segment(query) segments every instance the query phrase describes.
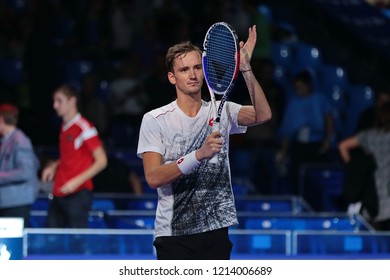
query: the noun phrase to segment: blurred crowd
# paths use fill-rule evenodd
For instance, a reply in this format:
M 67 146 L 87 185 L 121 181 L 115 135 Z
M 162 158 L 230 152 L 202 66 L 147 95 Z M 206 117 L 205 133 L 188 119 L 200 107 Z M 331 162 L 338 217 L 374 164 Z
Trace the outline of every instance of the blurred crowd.
M 30 136 L 34 146 L 56 146 L 58 142 L 58 132 L 61 122 L 52 108 L 52 91 L 62 84 L 72 84 L 80 94 L 79 111 L 95 125 L 107 149 L 114 148 L 134 149 L 138 140 L 138 130 L 142 116 L 147 111 L 167 103 L 175 98 L 174 88 L 168 83 L 165 65 L 165 54 L 168 47 L 174 43 L 189 40 L 201 47 L 204 35 L 210 25 L 218 21 L 228 21 L 237 31 L 239 38 L 246 38 L 247 28 L 254 23 L 258 28 L 258 41 L 252 61 L 254 71 L 264 89 L 273 112 L 272 121 L 258 128 L 250 129 L 244 137 L 232 137 L 233 156 L 235 147 L 261 147 L 273 149 L 271 154 L 263 152 L 253 160 L 254 152 L 250 161 L 257 169 L 253 175 L 254 183 L 259 179 L 262 193 L 267 193 L 267 176 L 276 173 L 284 177 L 287 161 L 282 139 L 296 137 L 308 145 L 314 139 L 321 152 L 337 153 L 337 141 L 342 139 L 333 136 L 338 130 L 337 121 L 322 128 L 316 134 L 328 133 L 327 143 L 318 143 L 318 137 L 310 138 L 306 127 L 298 124 L 311 116 L 327 121 L 330 115 L 335 116 L 329 104 L 321 98 L 312 98 L 319 110 L 312 114 L 299 104 L 290 104 L 291 93 L 295 91 L 308 92 L 315 91 L 316 77 L 301 78 L 308 74 L 296 73 L 282 82 L 276 77 L 283 69 L 276 65 L 272 55 L 272 43 L 277 42 L 295 43 L 300 39 L 289 24 L 273 25 L 272 15 L 261 0 L 156 0 L 150 1 L 136 0 L 0 0 L 0 101 L 16 104 L 20 109 L 20 127 Z M 232 94 L 232 99 L 244 104 L 249 96 L 236 94 L 241 89 L 239 81 Z M 294 148 L 298 163 L 304 160 L 301 147 Z M 298 127 L 299 135 L 288 135 L 292 122 Z M 270 171 L 267 162 L 276 158 L 276 170 Z M 298 108 L 302 112 L 297 119 L 290 118 Z M 327 155 L 326 160 L 341 160 Z M 314 158 L 325 158 L 323 153 Z M 208 95 L 205 89 L 205 100 Z
M 172 100 L 175 90 L 167 83 L 164 58 L 167 47 L 174 42 L 190 40 L 201 46 L 206 29 L 214 22 L 223 20 L 232 24 L 242 38 L 251 24 L 257 22 L 260 27 L 260 42 L 257 56 L 270 57 L 269 35 L 266 20 L 256 9 L 258 1 L 238 0 L 222 1 L 183 1 L 159 0 L 153 1 L 131 0 L 72 0 L 68 1 L 50 0 L 0 0 L 0 79 L 1 101 L 17 104 L 22 110 L 21 125 L 30 136 L 36 145 L 55 145 L 59 121 L 51 107 L 53 89 L 65 83 L 75 86 L 81 94 L 80 111 L 93 122 L 108 144 L 119 145 L 123 144 L 112 139 L 112 134 L 126 134 L 131 138 L 136 130 L 131 125 L 137 125 L 144 112 Z

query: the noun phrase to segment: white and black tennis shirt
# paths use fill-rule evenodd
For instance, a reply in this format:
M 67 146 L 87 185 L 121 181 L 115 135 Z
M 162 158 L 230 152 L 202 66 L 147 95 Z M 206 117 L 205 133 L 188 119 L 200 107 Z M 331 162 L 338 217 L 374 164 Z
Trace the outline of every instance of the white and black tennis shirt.
M 205 160 L 195 169 L 190 173 L 182 176 L 172 183 L 168 184 L 157 189 L 158 195 L 158 204 L 156 212 L 155 229 L 155 237 L 189 235 L 227 227 L 238 223 L 233 197 L 228 156 L 229 144 L 229 134 L 245 133 L 247 128 L 237 124 L 237 116 L 242 105 L 231 102 L 226 102 L 221 117 L 220 130 L 223 136 L 223 148 L 219 156 L 218 164 L 212 164 Z M 137 153 L 140 158 L 144 152 L 155 152 L 162 155 L 164 164 L 168 164 L 193 151 L 200 148 L 208 135 L 213 131 L 209 123 L 212 118 L 212 107 L 210 102 L 203 101 L 200 110 L 196 117 L 189 117 L 178 107 L 175 100 L 169 104 L 149 112 L 144 115 L 141 126 Z

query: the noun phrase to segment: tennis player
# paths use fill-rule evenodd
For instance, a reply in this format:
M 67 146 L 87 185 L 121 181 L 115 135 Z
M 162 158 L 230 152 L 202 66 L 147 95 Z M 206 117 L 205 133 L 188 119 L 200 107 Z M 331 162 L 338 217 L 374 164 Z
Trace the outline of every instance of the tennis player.
M 150 187 L 158 191 L 158 205 L 156 213 L 154 245 L 157 253 L 157 259 L 230 259 L 232 244 L 228 235 L 228 227 L 238 223 L 232 190 L 228 157 L 229 134 L 245 133 L 247 127 L 263 123 L 271 118 L 271 111 L 263 91 L 251 70 L 250 60 L 256 43 L 256 25 L 249 29 L 249 35 L 246 42 L 240 42 L 240 69 L 244 77 L 253 106 L 244 106 L 231 102 L 226 102 L 220 124 L 220 131 L 212 132 L 212 105 L 201 98 L 201 90 L 204 77 L 202 67 L 202 53 L 200 49 L 189 42 L 180 43 L 170 47 L 166 55 L 166 62 L 169 82 L 176 87 L 177 100 L 144 114 L 141 126 L 137 154 L 142 158 L 146 180 Z M 215 153 L 219 153 L 219 162 L 215 164 L 208 163 Z

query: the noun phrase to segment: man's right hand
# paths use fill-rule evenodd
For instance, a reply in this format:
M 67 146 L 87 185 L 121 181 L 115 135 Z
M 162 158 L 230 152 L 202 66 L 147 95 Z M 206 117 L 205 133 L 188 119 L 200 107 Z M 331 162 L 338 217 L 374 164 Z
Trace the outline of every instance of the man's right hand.
M 198 161 L 201 161 L 205 159 L 212 158 L 215 154 L 220 152 L 222 148 L 223 142 L 221 137 L 222 135 L 219 131 L 215 131 L 210 134 L 206 139 L 201 148 L 196 151 L 196 157 Z
M 50 163 L 43 169 L 41 179 L 44 182 L 48 182 L 53 181 L 57 169 L 58 163 L 58 161 L 54 161 Z

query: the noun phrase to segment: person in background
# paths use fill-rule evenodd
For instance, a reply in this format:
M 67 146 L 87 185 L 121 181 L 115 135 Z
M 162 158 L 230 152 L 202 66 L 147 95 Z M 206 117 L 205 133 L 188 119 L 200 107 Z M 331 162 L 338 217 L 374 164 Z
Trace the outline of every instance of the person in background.
M 77 105 L 78 96 L 76 90 L 70 86 L 66 85 L 62 85 L 54 91 L 53 99 L 54 101 L 53 106 L 58 116 L 62 118 L 62 124 L 59 139 L 59 149 L 60 155 L 58 160 L 53 161 L 42 170 L 42 180 L 46 182 L 54 179 L 53 192 L 52 190 L 53 198 L 48 208 L 47 226 L 51 228 L 61 228 L 65 227 L 76 228 L 84 228 L 88 227 L 88 218 L 89 212 L 92 206 L 93 192 L 93 183 L 92 178 L 107 166 L 107 156 L 100 139 L 97 130 L 91 122 L 86 119 L 78 112 Z
M 40 186 L 38 172 L 40 165 L 38 158 L 35 153 L 30 139 L 17 127 L 19 114 L 18 108 L 10 104 L 0 104 L 0 134 L 1 138 L 0 149 L 0 217 L 20 217 L 24 219 L 24 226 L 28 228 L 29 224 L 31 206 L 35 202 Z
M 370 222 L 376 230 L 390 230 L 390 102 L 386 102 L 377 108 L 377 119 L 378 123 L 376 127 L 362 131 L 353 136 L 343 140 L 339 144 L 339 148 L 340 154 L 344 162 L 347 164 L 351 161 L 351 150 L 361 146 L 367 153 L 372 154 L 376 163 L 376 168 L 374 171 L 375 186 L 377 194 L 378 204 L 378 214 L 374 217 L 369 215 L 364 207 L 362 210 L 365 217 L 369 219 Z
M 311 75 L 309 71 L 305 70 L 296 74 L 293 79 L 293 84 L 295 91 L 295 96 L 288 102 L 287 102 L 280 129 L 281 145 L 276 155 L 276 162 L 284 161 L 288 157 L 290 161 L 290 168 L 292 180 L 292 194 L 298 194 L 300 189 L 299 182 L 299 172 L 303 164 L 308 163 L 316 163 L 326 161 L 326 157 L 329 150 L 333 134 L 333 121 L 331 113 L 332 108 L 330 103 L 325 96 L 315 91 L 313 87 Z
M 343 196 L 348 204 L 347 213 L 352 215 L 360 212 L 363 207 L 373 220 L 378 214 L 378 196 L 377 194 L 374 175 L 376 167 L 376 162 L 371 153 L 369 153 L 361 145 L 348 150 L 349 160 L 344 165 Z M 378 108 L 385 103 L 390 101 L 390 89 L 386 88 L 377 90 L 375 98 L 375 103 L 364 110 L 359 117 L 355 135 L 361 132 L 378 127 Z
M 390 89 L 381 89 L 377 91 L 374 105 L 367 108 L 363 111 L 359 117 L 357 128 L 357 132 L 358 132 L 372 128 L 376 127 L 378 123 L 377 118 L 377 112 L 376 112 L 379 107 L 385 103 L 390 101 Z
M 79 110 L 81 114 L 91 122 L 93 123 L 97 130 L 101 139 L 105 139 L 108 133 L 110 118 L 107 104 L 98 95 L 99 85 L 99 81 L 97 75 L 93 73 L 88 73 L 82 77 L 81 89 L 80 91 Z

